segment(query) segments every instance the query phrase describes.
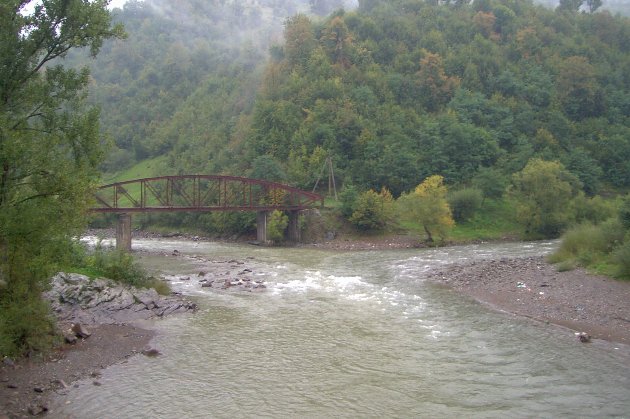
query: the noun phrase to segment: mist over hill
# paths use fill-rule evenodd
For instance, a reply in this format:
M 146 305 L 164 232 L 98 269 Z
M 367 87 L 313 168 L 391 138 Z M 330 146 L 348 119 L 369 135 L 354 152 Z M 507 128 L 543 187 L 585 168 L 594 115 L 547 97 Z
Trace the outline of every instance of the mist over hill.
M 168 174 L 192 172 L 242 174 L 257 172 L 257 165 L 279 173 L 287 181 L 306 188 L 313 184 L 325 156 L 333 156 L 340 180 L 347 179 L 362 188 L 387 187 L 400 194 L 428 175 L 440 173 L 451 183 L 464 183 L 482 170 L 491 169 L 508 177 L 535 157 L 561 161 L 579 177 L 588 193 L 596 193 L 602 184 L 626 188 L 630 182 L 630 97 L 629 20 L 598 9 L 595 13 L 545 8 L 528 1 L 433 2 L 361 0 L 358 5 L 341 1 L 255 1 L 155 0 L 128 2 L 114 17 L 125 25 L 129 39 L 107 43 L 92 66 L 91 99 L 102 107 L 102 127 L 110 134 L 114 147 L 103 169 L 112 173 L 149 157 L 164 156 L 155 172 Z M 75 54 L 70 61 L 78 63 L 85 61 Z

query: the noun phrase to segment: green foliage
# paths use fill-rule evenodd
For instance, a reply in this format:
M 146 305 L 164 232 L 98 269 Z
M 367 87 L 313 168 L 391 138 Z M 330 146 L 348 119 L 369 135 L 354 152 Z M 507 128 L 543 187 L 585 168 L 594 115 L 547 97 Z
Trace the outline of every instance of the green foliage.
M 445 240 L 449 231 L 454 225 L 450 207 L 447 200 L 447 189 L 444 185 L 442 176 L 434 175 L 429 177 L 416 187 L 414 191 L 407 194 L 403 194 L 397 201 L 401 215 L 405 219 L 412 220 L 418 222 L 422 225 L 427 237 L 427 241 L 431 244 L 434 240 L 434 235 L 437 235 L 441 241 Z
M 84 227 L 86 209 L 98 176 L 96 168 L 102 155 L 97 111 L 85 104 L 86 88 L 90 78 L 87 69 L 68 69 L 61 65 L 69 50 L 86 47 L 93 57 L 99 50 L 104 40 L 123 36 L 122 26 L 113 26 L 105 2 L 85 2 L 77 0 L 49 0 L 42 4 L 37 4 L 31 13 L 21 10 L 25 2 L 3 2 L 0 17 L 0 184 L 0 279 L 5 285 L 0 290 L 0 304 L 4 326 L 0 330 L 0 341 L 4 351 L 13 354 L 41 348 L 50 340 L 50 324 L 44 304 L 38 301 L 49 277 L 68 252 L 70 239 Z
M 112 249 L 106 249 L 98 244 L 92 255 L 87 258 L 87 265 L 100 273 L 104 277 L 136 287 L 143 288 L 147 287 L 146 283 L 148 279 L 148 275 L 146 273 L 134 259 L 130 253 Z
M 557 237 L 562 231 L 572 221 L 574 217 L 570 210 L 571 202 L 578 192 L 579 183 L 575 177 L 571 174 L 558 162 L 551 162 L 538 159 L 531 159 L 524 169 L 514 175 L 511 196 L 518 202 L 517 215 L 525 230 L 526 235 L 533 237 Z
M 574 219 L 575 223 L 590 222 L 594 224 L 599 224 L 615 215 L 616 211 L 615 202 L 611 200 L 606 200 L 599 196 L 589 198 L 580 192 L 571 202 L 571 211 L 574 215 Z
M 613 260 L 616 265 L 616 269 L 615 273 L 617 277 L 625 279 L 630 279 L 630 237 L 625 243 L 617 248 L 613 255 Z
M 480 168 L 479 170 L 472 180 L 473 187 L 482 191 L 484 199 L 486 198 L 497 199 L 502 197 L 509 183 L 509 182 L 505 175 L 495 168 Z
M 521 231 L 521 227 L 515 219 L 515 211 L 511 200 L 505 199 L 496 200 L 492 199 L 487 199 L 483 205 L 483 209 L 479 211 L 470 219 L 466 221 L 457 223 L 449 234 L 449 238 L 457 242 L 467 242 L 481 240 L 494 240 L 515 239 L 519 237 Z
M 289 220 L 288 216 L 281 211 L 275 210 L 268 215 L 267 224 L 267 239 L 274 243 L 278 243 L 283 241 L 285 236 L 285 232 L 287 228 Z
M 628 194 L 622 201 L 618 211 L 618 215 L 619 219 L 623 226 L 626 230 L 630 230 L 630 194 Z
M 266 154 L 267 155 L 262 155 L 255 158 L 252 163 L 252 168 L 249 174 L 250 177 L 256 179 L 262 179 L 280 182 L 286 180 L 286 175 L 278 161 L 271 156 Z
M 26 291 L 23 295 L 14 295 L 12 299 L 19 300 L 19 304 L 12 304 L 9 298 L 4 298 L 0 306 L 0 357 L 8 356 L 13 357 L 38 352 L 44 352 L 52 347 L 58 340 L 56 333 L 56 323 L 50 313 L 50 308 L 47 303 L 43 301 L 39 295 L 35 296 L 30 292 Z
M 71 255 L 63 268 L 65 270 L 84 274 L 92 278 L 103 277 L 125 284 L 139 288 L 154 288 L 159 293 L 163 295 L 168 295 L 171 293 L 170 288 L 167 283 L 151 276 L 141 267 L 131 254 L 111 248 L 105 248 L 99 240 L 94 249 L 90 250 L 82 243 L 73 243 Z
M 470 188 L 460 190 L 449 193 L 448 202 L 451 209 L 453 217 L 456 222 L 460 222 L 470 220 L 481 207 L 483 196 L 481 190 Z
M 339 208 L 342 216 L 347 219 L 351 217 L 356 207 L 357 200 L 359 196 L 359 193 L 357 189 L 354 185 L 350 183 L 351 184 L 345 184 L 342 190 L 339 194 L 340 206 Z
M 628 274 L 629 260 L 628 245 L 630 236 L 624 229 L 618 218 L 613 217 L 601 224 L 597 225 L 586 223 L 572 227 L 563 235 L 561 244 L 556 252 L 548 258 L 553 263 L 558 263 L 560 267 L 582 266 L 622 278 L 629 278 Z
M 595 260 L 600 259 L 610 251 L 610 237 L 607 237 L 606 232 L 603 228 L 590 224 L 580 224 L 568 230 L 563 236 L 561 244 L 557 251 L 550 258 L 550 262 L 558 262 L 566 260 L 574 260 L 580 264 L 587 266 Z
M 359 190 L 387 188 L 396 196 L 414 187 L 418 180 L 438 172 L 449 185 L 479 187 L 487 198 L 499 198 L 511 174 L 522 170 L 531 158 L 562 162 L 582 183 L 588 197 L 611 185 L 624 191 L 630 184 L 630 111 L 627 44 L 628 19 L 606 13 L 568 13 L 577 3 L 572 1 L 555 11 L 526 2 L 445 2 L 413 0 L 361 1 L 358 10 L 339 12 L 319 20 L 297 12 L 296 2 L 213 2 L 153 0 L 126 4 L 115 16 L 130 29 L 130 39 L 124 43 L 105 43 L 103 52 L 93 64 L 93 101 L 103 107 L 101 118 L 115 144 L 106 168 L 111 171 L 144 158 L 167 154 L 160 173 L 222 173 L 239 175 L 253 171 L 258 156 L 272 156 L 289 183 L 309 189 L 322 168 L 321 156 L 332 156 L 338 178 L 351 177 Z M 270 61 L 263 54 L 276 24 L 284 23 L 284 45 L 274 44 Z M 319 12 L 335 8 L 341 2 L 325 0 L 310 3 Z M 597 2 L 582 2 L 582 10 L 596 10 Z
M 385 188 L 379 193 L 369 190 L 358 195 L 353 206 L 353 210 L 349 220 L 357 229 L 364 231 L 376 231 L 385 229 L 392 221 L 393 217 L 393 197 Z

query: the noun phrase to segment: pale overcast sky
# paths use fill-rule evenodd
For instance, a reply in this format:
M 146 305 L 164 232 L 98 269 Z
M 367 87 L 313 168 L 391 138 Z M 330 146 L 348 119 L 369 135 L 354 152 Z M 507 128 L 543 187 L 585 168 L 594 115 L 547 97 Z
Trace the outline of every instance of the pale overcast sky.
M 112 0 L 109 5 L 109 8 L 112 9 L 117 7 L 120 8 L 125 4 L 127 0 Z

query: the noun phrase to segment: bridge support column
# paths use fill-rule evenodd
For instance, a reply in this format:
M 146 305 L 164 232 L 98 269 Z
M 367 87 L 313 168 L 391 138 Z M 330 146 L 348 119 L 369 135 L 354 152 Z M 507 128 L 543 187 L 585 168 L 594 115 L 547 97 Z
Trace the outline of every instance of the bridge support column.
M 289 219 L 287 230 L 287 237 L 288 241 L 298 243 L 301 241 L 301 233 L 299 223 L 299 219 L 300 211 L 290 211 L 288 215 Z
M 267 227 L 268 211 L 258 211 L 256 216 L 257 232 L 257 241 L 261 243 L 267 243 Z
M 124 213 L 119 215 L 116 234 L 116 249 L 124 251 L 131 251 L 131 244 L 132 240 L 131 233 L 131 214 Z

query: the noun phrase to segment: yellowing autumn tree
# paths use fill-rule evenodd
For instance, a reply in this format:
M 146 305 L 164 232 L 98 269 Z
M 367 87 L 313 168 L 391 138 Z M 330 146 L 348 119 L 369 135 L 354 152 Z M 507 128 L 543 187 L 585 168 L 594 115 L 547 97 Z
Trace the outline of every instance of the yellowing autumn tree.
M 401 216 L 406 219 L 420 223 L 423 227 L 427 236 L 427 242 L 433 242 L 436 234 L 442 241 L 446 238 L 448 231 L 455 225 L 447 199 L 447 187 L 443 184 L 444 178 L 438 175 L 434 175 L 429 177 L 416 187 L 414 191 L 407 194 L 403 194 L 398 200 Z

